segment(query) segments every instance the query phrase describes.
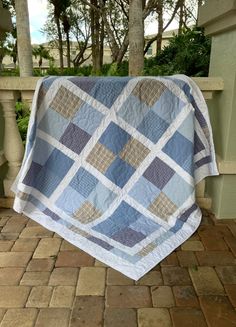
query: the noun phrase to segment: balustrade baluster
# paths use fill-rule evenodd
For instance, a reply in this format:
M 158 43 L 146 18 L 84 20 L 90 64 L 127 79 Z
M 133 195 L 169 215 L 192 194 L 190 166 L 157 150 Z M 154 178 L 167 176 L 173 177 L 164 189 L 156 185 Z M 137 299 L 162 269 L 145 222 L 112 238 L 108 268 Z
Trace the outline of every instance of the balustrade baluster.
M 15 179 L 20 169 L 24 153 L 24 148 L 19 131 L 17 126 L 15 109 L 15 105 L 16 101 L 19 96 L 19 91 L 0 91 L 0 99 L 3 111 L 4 118 L 5 122 L 4 133 L 4 142 L 3 144 L 5 157 L 8 163 L 8 171 L 6 176 L 3 182 L 4 188 L 4 193 L 6 197 L 14 197 L 14 193 L 10 190 L 11 186 Z

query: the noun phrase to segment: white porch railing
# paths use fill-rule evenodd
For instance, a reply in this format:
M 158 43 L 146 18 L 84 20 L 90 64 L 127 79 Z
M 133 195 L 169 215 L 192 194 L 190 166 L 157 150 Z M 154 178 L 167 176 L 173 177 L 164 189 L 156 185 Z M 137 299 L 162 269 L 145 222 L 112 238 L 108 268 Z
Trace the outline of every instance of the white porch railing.
M 15 178 L 19 171 L 24 153 L 24 149 L 16 122 L 15 106 L 16 100 L 21 94 L 22 101 L 27 102 L 31 107 L 32 100 L 38 77 L 0 77 L 0 103 L 3 109 L 4 123 L 4 137 L 3 148 L 0 152 L 0 167 L 6 160 L 8 163 L 8 172 L 3 182 L 4 184 L 4 196 L 6 197 L 0 199 L 0 207 L 11 207 L 13 199 L 13 193 L 9 190 Z M 220 78 L 198 77 L 193 79 L 201 89 L 206 100 L 210 100 L 214 96 L 214 92 L 223 91 L 223 80 Z M 197 197 L 199 205 L 204 208 L 209 209 L 211 206 L 211 200 L 206 197 L 205 190 L 205 181 L 203 181 L 197 185 Z M 220 160 L 219 170 L 224 169 L 224 173 L 226 173 L 227 169 L 235 169 L 235 167 L 231 167 L 230 164 L 225 164 Z

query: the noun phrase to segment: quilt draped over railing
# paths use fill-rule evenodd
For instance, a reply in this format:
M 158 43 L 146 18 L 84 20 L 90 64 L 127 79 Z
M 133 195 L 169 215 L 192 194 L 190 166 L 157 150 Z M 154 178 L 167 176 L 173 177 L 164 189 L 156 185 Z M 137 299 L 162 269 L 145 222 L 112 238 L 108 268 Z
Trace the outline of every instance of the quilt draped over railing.
M 191 236 L 200 224 L 201 212 L 195 201 L 195 185 L 207 176 L 219 174 L 216 165 L 212 133 L 206 104 L 200 91 L 191 79 L 183 75 L 177 75 L 170 77 L 47 77 L 39 81 L 35 92 L 27 137 L 26 148 L 23 164 L 12 189 L 15 193 L 14 210 L 24 214 L 50 230 L 56 232 L 66 240 L 122 273 L 136 280 L 141 277 Z

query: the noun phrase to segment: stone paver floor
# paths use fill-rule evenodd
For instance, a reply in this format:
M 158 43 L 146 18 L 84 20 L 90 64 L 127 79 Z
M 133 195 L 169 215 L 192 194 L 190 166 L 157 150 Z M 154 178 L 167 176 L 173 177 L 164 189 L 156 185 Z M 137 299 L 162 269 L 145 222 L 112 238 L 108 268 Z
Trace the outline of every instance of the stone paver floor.
M 8 210 L 0 210 L 0 327 L 99 327 L 166 327 L 170 326 L 183 327 L 227 327 L 236 326 L 236 220 L 216 221 L 212 215 L 205 211 L 201 225 L 193 236 L 152 270 L 136 283 L 123 275 L 95 260 L 90 256 L 67 242 L 56 234 L 47 230 L 32 220 Z

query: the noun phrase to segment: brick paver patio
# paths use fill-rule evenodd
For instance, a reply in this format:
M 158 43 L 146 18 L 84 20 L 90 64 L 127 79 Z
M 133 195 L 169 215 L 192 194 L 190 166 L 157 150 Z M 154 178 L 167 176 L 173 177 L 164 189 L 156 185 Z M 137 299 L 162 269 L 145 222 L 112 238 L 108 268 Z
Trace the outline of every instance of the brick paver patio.
M 136 283 L 123 275 L 99 262 L 61 238 L 56 234 L 47 230 L 30 219 L 15 213 L 11 210 L 1 210 L 0 218 L 0 327 L 96 327 L 100 326 L 109 327 L 166 327 L 170 326 L 185 327 L 227 327 L 236 326 L 236 220 L 216 221 L 211 214 L 204 212 L 202 223 L 197 232 L 187 241 L 152 270 Z

